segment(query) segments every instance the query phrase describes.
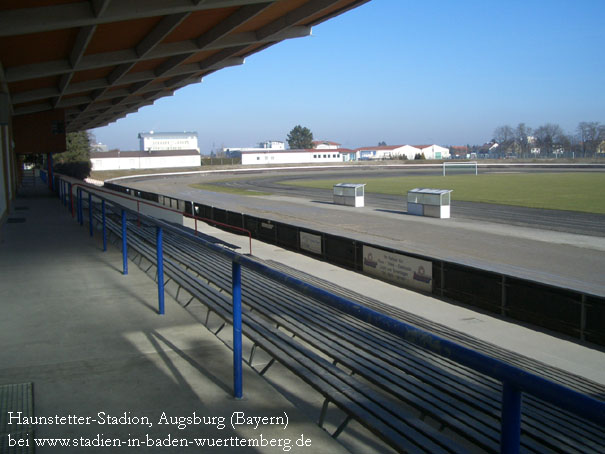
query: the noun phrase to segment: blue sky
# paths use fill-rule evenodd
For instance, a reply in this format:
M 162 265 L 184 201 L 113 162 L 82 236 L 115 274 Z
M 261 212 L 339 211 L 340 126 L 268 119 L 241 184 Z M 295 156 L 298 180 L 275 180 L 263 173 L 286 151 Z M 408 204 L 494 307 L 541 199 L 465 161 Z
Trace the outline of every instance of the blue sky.
M 377 144 L 380 140 L 392 144 L 436 143 L 443 145 L 479 144 L 489 140 L 498 126 L 523 122 L 534 128 L 548 122 L 560 124 L 566 132 L 574 133 L 579 121 L 605 121 L 605 0 L 457 0 L 422 0 L 373 0 L 367 4 L 313 28 L 313 36 L 282 42 L 248 58 L 243 66 L 224 69 L 208 76 L 199 84 L 191 85 L 109 126 L 92 131 L 100 142 L 121 150 L 138 149 L 137 133 L 145 131 L 197 131 L 202 154 L 223 146 L 253 146 L 262 140 L 284 140 L 291 128 L 298 124 L 311 128 L 315 138 L 336 141 L 350 148 Z

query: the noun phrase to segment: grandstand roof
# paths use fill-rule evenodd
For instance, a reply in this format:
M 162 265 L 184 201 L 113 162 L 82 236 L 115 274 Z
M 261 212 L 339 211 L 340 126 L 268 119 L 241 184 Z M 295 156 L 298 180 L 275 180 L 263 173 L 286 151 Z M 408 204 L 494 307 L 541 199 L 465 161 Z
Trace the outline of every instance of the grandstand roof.
M 8 93 L 10 113 L 15 118 L 47 111 L 61 111 L 66 132 L 83 130 L 103 126 L 173 93 L 178 88 L 201 81 L 204 76 L 226 67 L 242 64 L 246 57 L 285 39 L 311 35 L 311 27 L 370 0 L 54 0 L 6 0 L 0 3 L 0 91 Z

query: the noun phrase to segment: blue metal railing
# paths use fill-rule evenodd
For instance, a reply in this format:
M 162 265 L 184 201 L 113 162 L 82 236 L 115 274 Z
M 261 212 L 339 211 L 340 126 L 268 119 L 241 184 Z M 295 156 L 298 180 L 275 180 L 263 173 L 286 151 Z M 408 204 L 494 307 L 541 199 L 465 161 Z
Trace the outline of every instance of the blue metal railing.
M 131 213 L 156 226 L 158 275 L 163 264 L 162 249 L 162 231 L 166 230 L 200 243 L 217 253 L 229 259 L 232 263 L 233 327 L 234 357 L 234 396 L 240 399 L 243 395 L 242 383 L 241 266 L 245 267 L 312 298 L 434 353 L 499 381 L 503 384 L 500 453 L 519 453 L 522 393 L 526 393 L 601 426 L 605 425 L 605 402 L 596 399 L 501 361 L 400 321 L 271 268 L 240 254 L 213 244 L 161 220 L 140 213 L 94 193 L 95 187 L 85 188 L 80 183 L 77 192 L 78 220 L 83 226 L 82 207 L 83 191 L 89 194 L 89 219 L 92 219 L 92 195 L 102 202 L 102 222 L 105 226 L 105 201 L 122 211 L 122 245 L 124 274 L 127 274 L 127 241 L 126 214 Z M 158 277 L 159 313 L 163 313 L 163 279 Z M 104 251 L 106 247 L 106 231 L 103 227 Z

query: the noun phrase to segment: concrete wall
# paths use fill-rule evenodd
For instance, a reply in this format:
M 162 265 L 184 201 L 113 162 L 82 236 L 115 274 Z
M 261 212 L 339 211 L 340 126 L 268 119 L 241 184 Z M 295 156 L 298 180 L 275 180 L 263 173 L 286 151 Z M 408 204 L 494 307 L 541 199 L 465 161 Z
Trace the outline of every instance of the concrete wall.
M 201 165 L 201 155 L 191 155 L 189 156 L 161 156 L 139 157 L 100 158 L 91 159 L 92 167 L 93 170 L 107 170 L 130 169 L 172 168 L 179 167 L 193 167 Z

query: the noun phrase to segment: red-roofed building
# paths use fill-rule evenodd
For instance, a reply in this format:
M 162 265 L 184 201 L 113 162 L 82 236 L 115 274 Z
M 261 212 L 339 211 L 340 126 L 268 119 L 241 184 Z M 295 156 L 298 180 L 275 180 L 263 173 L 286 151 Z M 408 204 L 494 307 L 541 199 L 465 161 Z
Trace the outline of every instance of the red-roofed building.
M 452 158 L 465 158 L 469 157 L 470 153 L 469 147 L 465 146 L 451 146 L 450 149 L 450 154 Z

